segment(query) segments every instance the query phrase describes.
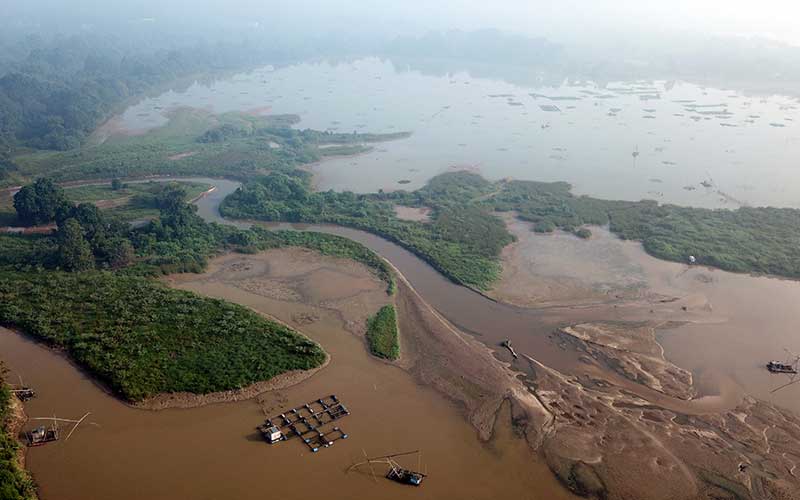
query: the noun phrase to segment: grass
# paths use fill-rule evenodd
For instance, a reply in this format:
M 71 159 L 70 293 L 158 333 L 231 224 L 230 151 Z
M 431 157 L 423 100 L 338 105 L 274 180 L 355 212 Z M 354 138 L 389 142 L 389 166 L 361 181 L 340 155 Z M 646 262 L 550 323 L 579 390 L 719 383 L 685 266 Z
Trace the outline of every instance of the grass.
M 67 199 L 76 204 L 83 203 L 92 203 L 105 208 L 105 213 L 125 221 L 129 221 L 156 218 L 159 214 L 159 210 L 155 203 L 155 193 L 166 184 L 163 182 L 150 181 L 143 183 L 126 183 L 122 189 L 113 190 L 110 184 L 80 186 L 65 188 Z M 208 184 L 195 182 L 173 181 L 183 187 L 187 194 L 186 199 L 190 201 L 212 187 Z
M 375 356 L 390 360 L 396 360 L 399 356 L 400 349 L 395 307 L 391 304 L 383 307 L 373 316 L 368 319 L 367 324 L 367 331 L 366 335 L 370 350 Z
M 353 227 L 377 234 L 410 250 L 454 282 L 480 289 L 489 289 L 500 275 L 500 250 L 513 239 L 495 213 L 513 211 L 519 218 L 531 222 L 534 231 L 546 233 L 561 229 L 584 239 L 591 238 L 591 225 L 606 225 L 620 238 L 641 241 L 645 250 L 654 257 L 684 263 L 690 255 L 696 256 L 697 263 L 735 272 L 761 273 L 800 279 L 800 210 L 768 207 L 711 210 L 660 204 L 647 200 L 635 202 L 607 200 L 571 194 L 571 185 L 563 182 L 501 181 L 492 183 L 471 172 L 453 172 L 434 177 L 424 188 L 416 191 L 357 195 L 352 193 L 312 192 L 302 178 L 272 174 L 247 183 L 223 202 L 221 210 L 226 217 L 296 222 L 331 223 Z M 393 211 L 393 204 L 432 208 L 431 222 L 400 220 Z
M 321 223 L 331 223 L 357 228 L 377 234 L 404 247 L 422 258 L 454 282 L 486 290 L 500 275 L 499 255 L 502 248 L 513 240 L 502 221 L 471 200 L 492 186 L 486 180 L 483 187 L 455 176 L 446 176 L 454 181 L 446 184 L 435 178 L 429 186 L 413 193 L 358 195 L 348 192 L 312 192 L 304 179 L 275 173 L 247 184 L 225 199 L 220 208 L 222 215 L 233 218 L 251 218 L 274 221 Z M 432 207 L 431 222 L 400 220 L 393 209 L 395 204 Z
M 236 112 L 214 115 L 207 111 L 190 108 L 181 108 L 173 112 L 167 125 L 153 129 L 140 136 L 118 137 L 101 144 L 62 152 L 40 152 L 14 157 L 18 170 L 3 181 L 4 185 L 20 184 L 46 174 L 58 182 L 80 180 L 117 178 L 137 178 L 161 175 L 185 176 L 192 175 L 243 179 L 271 171 L 292 171 L 298 166 L 320 160 L 324 156 L 359 153 L 370 149 L 363 144 L 406 137 L 407 133 L 381 134 L 336 134 L 288 128 L 300 119 L 293 115 L 279 115 L 258 117 Z M 318 148 L 324 144 L 337 144 L 336 148 L 326 149 Z
M 63 349 L 74 359 L 123 398 L 134 402 L 160 393 L 186 391 L 198 394 L 241 388 L 290 370 L 315 368 L 323 363 L 325 355 L 319 346 L 288 328 L 268 320 L 241 306 L 169 288 L 151 279 L 107 272 L 69 273 L 49 271 L 5 272 L 0 275 L 0 323 L 18 328 L 51 346 Z
M 12 394 L 9 387 L 3 380 L 4 368 L 0 363 L 0 500 L 35 500 L 36 496 L 34 484 L 27 472 L 19 466 L 18 458 L 19 444 L 16 436 L 11 433 L 9 426 L 11 415 Z

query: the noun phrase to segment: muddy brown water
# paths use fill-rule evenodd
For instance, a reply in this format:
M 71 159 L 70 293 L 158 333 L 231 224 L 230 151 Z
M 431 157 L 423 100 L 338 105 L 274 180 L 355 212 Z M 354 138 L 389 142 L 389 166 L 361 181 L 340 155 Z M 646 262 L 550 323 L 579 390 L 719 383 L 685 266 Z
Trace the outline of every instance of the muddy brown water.
M 325 318 L 301 329 L 322 343 L 333 359 L 330 366 L 299 386 L 265 397 L 290 406 L 336 391 L 354 412 L 342 425 L 352 438 L 312 456 L 295 442 L 269 448 L 253 433 L 262 416 L 256 402 L 214 405 L 198 409 L 151 412 L 131 409 L 103 392 L 62 357 L 15 334 L 0 334 L 0 351 L 12 369 L 22 371 L 28 383 L 38 388 L 42 396 L 27 405 L 28 414 L 75 417 L 91 409 L 91 420 L 102 426 L 87 426 L 65 443 L 33 450 L 28 456 L 30 466 L 41 486 L 44 498 L 173 498 L 177 496 L 195 498 L 294 498 L 320 493 L 337 498 L 372 497 L 393 498 L 412 494 L 429 498 L 489 498 L 513 495 L 523 498 L 555 498 L 564 494 L 544 467 L 507 428 L 500 429 L 496 443 L 481 444 L 455 407 L 427 388 L 416 385 L 405 372 L 367 356 L 361 341 L 343 329 L 337 318 Z M 692 371 L 703 396 L 693 410 L 708 411 L 731 406 L 745 392 L 800 412 L 800 383 L 772 394 L 771 391 L 789 379 L 768 374 L 762 365 L 769 359 L 786 359 L 784 348 L 800 353 L 797 315 L 791 313 L 800 296 L 800 284 L 793 281 L 734 274 L 660 261 L 647 256 L 638 244 L 620 241 L 599 229 L 592 241 L 542 239 L 532 245 L 555 244 L 568 251 L 571 245 L 601 244 L 633 263 L 629 271 L 645 281 L 653 293 L 679 299 L 673 302 L 598 303 L 532 310 L 492 301 L 478 293 L 452 284 L 413 254 L 375 235 L 337 226 L 271 225 L 278 228 L 306 229 L 341 235 L 366 245 L 392 262 L 431 305 L 457 326 L 497 349 L 497 357 L 511 362 L 509 353 L 496 347 L 501 339 L 511 338 L 517 350 L 558 369 L 569 371 L 577 360 L 550 340 L 549 333 L 559 325 L 594 320 L 646 320 L 655 317 L 686 323 L 658 333 L 669 360 Z M 368 474 L 344 474 L 344 469 L 363 452 L 378 453 L 420 447 L 433 479 L 418 490 L 372 482 Z M 239 290 L 204 287 L 195 291 L 233 300 L 287 319 L 299 304 L 275 303 Z M 236 182 L 215 180 L 218 189 L 196 203 L 205 219 L 220 222 L 218 202 L 238 187 Z M 593 282 L 592 270 L 583 265 L 587 287 Z M 607 270 L 598 269 L 597 280 L 608 276 Z
M 269 313 L 290 324 L 297 315 L 316 314 L 320 320 L 302 326 L 302 331 L 318 341 L 332 357 L 329 366 L 297 386 L 266 394 L 255 400 L 184 410 L 145 411 L 128 407 L 106 393 L 59 354 L 8 330 L 0 330 L 0 350 L 12 371 L 10 378 L 22 374 L 26 383 L 37 388 L 40 396 L 25 405 L 30 416 L 78 417 L 88 410 L 93 413 L 70 439 L 28 451 L 28 465 L 39 484 L 43 499 L 170 498 L 304 498 L 318 494 L 333 498 L 485 498 L 508 497 L 537 499 L 570 498 L 521 439 L 513 438 L 508 412 L 501 414 L 494 440 L 482 444 L 458 408 L 431 390 L 417 385 L 407 372 L 369 356 L 361 339 L 345 329 L 342 317 L 333 311 L 256 295 L 230 284 L 204 280 L 200 277 L 180 282 L 179 287 L 210 296 L 223 298 Z M 269 446 L 254 429 L 263 419 L 262 407 L 275 414 L 334 391 L 353 413 L 338 423 L 351 437 L 313 455 L 297 439 Z M 347 467 L 366 453 L 375 455 L 421 448 L 421 468 L 431 475 L 420 489 L 397 485 L 381 478 L 385 470 L 376 465 L 377 482 L 367 468 L 346 474 Z M 324 301 L 344 290 L 383 295 L 384 284 L 374 279 L 368 292 L 363 278 L 324 268 L 313 275 L 310 282 L 325 282 L 326 286 L 314 287 L 312 301 Z M 419 464 L 413 456 L 405 465 L 416 469 Z M 309 282 L 309 276 L 303 276 L 301 286 Z

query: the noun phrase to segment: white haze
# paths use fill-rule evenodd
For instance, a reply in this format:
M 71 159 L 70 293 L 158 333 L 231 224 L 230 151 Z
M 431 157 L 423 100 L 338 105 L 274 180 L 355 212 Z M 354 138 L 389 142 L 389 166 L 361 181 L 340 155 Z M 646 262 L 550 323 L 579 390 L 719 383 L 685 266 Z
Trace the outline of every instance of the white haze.
M 130 1 L 108 0 L 0 0 L 0 26 L 19 29 L 112 31 L 123 25 L 151 24 L 165 30 L 226 29 L 302 33 L 389 37 L 402 34 L 417 34 L 430 30 L 497 28 L 530 35 L 544 36 L 557 41 L 585 41 L 589 39 L 614 42 L 619 39 L 627 41 L 641 37 L 680 33 L 722 35 L 756 36 L 800 45 L 800 2 L 787 0 L 683 0 L 662 1 L 642 0 L 569 0 L 553 1 L 531 0 L 348 0 L 146 0 Z

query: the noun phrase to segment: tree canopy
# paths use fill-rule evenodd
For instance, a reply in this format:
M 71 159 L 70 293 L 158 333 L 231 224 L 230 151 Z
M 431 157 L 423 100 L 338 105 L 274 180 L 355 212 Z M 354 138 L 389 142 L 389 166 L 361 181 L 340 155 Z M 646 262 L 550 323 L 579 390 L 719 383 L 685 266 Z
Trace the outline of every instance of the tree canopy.
M 24 186 L 14 196 L 14 205 L 18 218 L 23 224 L 32 225 L 45 224 L 55 221 L 58 214 L 69 209 L 69 204 L 64 193 L 63 189 L 47 178 L 39 178 L 32 184 Z

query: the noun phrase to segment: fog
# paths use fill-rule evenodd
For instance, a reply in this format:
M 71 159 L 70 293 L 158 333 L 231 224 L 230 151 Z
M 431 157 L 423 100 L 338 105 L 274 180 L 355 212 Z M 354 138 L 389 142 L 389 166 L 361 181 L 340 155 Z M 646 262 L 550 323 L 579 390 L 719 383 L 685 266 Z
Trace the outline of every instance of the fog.
M 652 35 L 686 34 L 756 36 L 792 44 L 800 44 L 800 30 L 796 30 L 796 21 L 800 16 L 800 3 L 784 0 L 683 0 L 661 1 L 621 0 L 567 0 L 558 2 L 538 0 L 502 0 L 491 2 L 476 0 L 373 0 L 368 2 L 360 0 L 300 0 L 286 1 L 264 0 L 148 0 L 132 1 L 68 0 L 2 0 L 2 24 L 8 31 L 117 32 L 121 29 L 139 29 L 178 32 L 205 30 L 209 33 L 234 30 L 240 33 L 294 33 L 365 37 L 386 37 L 423 33 L 430 30 L 475 29 L 495 28 L 528 35 L 544 36 L 557 41 L 599 41 L 630 40 Z

